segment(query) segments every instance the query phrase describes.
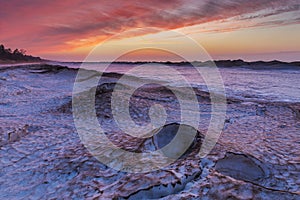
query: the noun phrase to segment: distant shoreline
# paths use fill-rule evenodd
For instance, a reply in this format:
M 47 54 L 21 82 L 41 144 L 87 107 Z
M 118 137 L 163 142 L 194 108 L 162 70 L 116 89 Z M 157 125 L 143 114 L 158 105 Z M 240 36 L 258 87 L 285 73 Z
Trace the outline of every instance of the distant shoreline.
M 17 66 L 24 66 L 28 65 L 43 64 L 47 64 L 43 62 L 19 62 L 5 63 L 0 62 L 0 67 L 4 67 Z
M 201 62 L 202 61 L 186 62 L 172 62 L 168 61 L 164 62 L 151 61 L 147 62 L 148 61 L 138 62 L 121 61 L 115 62 L 66 62 L 43 60 L 39 62 L 21 61 L 12 61 L 6 62 L 0 59 L 0 67 L 6 67 L 21 66 L 41 64 L 64 66 L 70 68 L 74 68 L 69 66 L 71 64 L 77 64 L 79 65 L 83 63 L 90 64 L 103 64 L 138 65 L 160 65 L 179 66 L 186 67 L 184 66 L 205 67 L 216 66 L 219 68 L 243 68 L 255 70 L 286 70 L 284 69 L 300 70 L 300 61 L 290 62 L 284 62 L 275 60 L 273 61 L 260 61 L 248 62 L 241 60 L 221 60 Z M 78 67 L 73 67 L 76 68 Z
M 88 62 L 72 61 L 54 61 L 48 60 L 49 62 L 60 63 L 72 63 L 76 64 L 83 63 L 92 63 L 90 64 L 97 63 L 107 63 L 126 64 L 173 64 L 178 65 L 195 64 L 195 65 L 199 64 L 203 65 L 205 64 L 209 64 L 212 62 L 216 63 L 217 64 L 226 64 L 233 63 L 238 65 L 245 64 L 271 64 L 286 64 L 299 65 L 300 67 L 300 61 L 298 61 L 286 62 L 277 60 L 267 61 L 246 61 L 239 59 L 237 60 L 216 60 L 210 61 L 212 60 L 204 61 L 190 61 L 192 62 L 184 61 L 137 61 L 116 61 L 112 62 L 104 61 L 92 61 Z

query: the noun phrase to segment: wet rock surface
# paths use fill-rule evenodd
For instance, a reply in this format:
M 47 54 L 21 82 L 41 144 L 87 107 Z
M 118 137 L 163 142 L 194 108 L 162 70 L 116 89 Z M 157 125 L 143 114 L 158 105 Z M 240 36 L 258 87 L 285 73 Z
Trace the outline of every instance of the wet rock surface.
M 231 152 L 227 153 L 226 154 L 224 158 L 217 161 L 216 164 L 215 169 L 219 172 L 225 175 L 230 176 L 236 179 L 253 182 L 259 182 L 267 178 L 269 174 L 269 170 L 268 170 L 266 165 L 253 157 L 243 154 L 238 154 L 230 153 Z
M 106 166 L 93 157 L 81 142 L 74 125 L 71 100 L 73 85 L 76 75 L 76 70 L 58 67 L 37 65 L 0 69 L 1 100 L 0 105 L 0 199 L 141 199 L 145 198 L 180 199 L 300 199 L 300 149 L 299 138 L 300 128 L 299 113 L 300 103 L 246 101 L 239 99 L 228 99 L 228 107 L 224 129 L 215 147 L 207 157 L 201 159 L 197 154 L 210 119 L 211 105 L 206 93 L 195 89 L 201 111 L 201 125 L 186 155 L 180 158 L 170 165 L 159 170 L 145 173 L 136 173 L 120 172 Z M 163 147 L 169 141 L 180 120 L 180 110 L 178 106 L 178 102 L 172 93 L 163 88 L 149 85 L 135 92 L 131 100 L 130 114 L 133 121 L 141 125 L 148 123 L 150 119 L 148 114 L 150 105 L 159 104 L 166 108 L 167 124 L 172 124 L 171 129 L 166 129 L 169 136 L 157 134 L 148 139 L 136 138 L 124 133 L 115 122 L 110 107 L 111 94 L 115 81 L 121 78 L 119 74 L 108 74 L 99 83 L 99 87 L 96 93 L 95 107 L 99 123 L 105 131 L 109 139 L 122 148 L 133 152 L 150 151 Z M 84 107 L 80 108 L 84 113 Z
M 200 150 L 201 144 L 204 137 L 201 133 L 192 127 L 184 124 L 174 123 L 170 123 L 172 124 L 167 124 L 162 127 L 158 129 L 153 130 L 152 134 L 153 136 L 146 139 L 141 146 L 142 152 L 149 151 L 153 151 L 161 149 L 164 155 L 171 158 L 179 158 L 182 156 L 184 156 L 193 151 Z M 169 143 L 171 147 L 166 147 Z

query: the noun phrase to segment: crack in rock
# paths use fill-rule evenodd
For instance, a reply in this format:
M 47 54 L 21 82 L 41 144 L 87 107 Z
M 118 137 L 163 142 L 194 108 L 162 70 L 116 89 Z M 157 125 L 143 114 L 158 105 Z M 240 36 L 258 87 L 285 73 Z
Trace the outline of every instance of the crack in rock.
M 201 176 L 201 171 L 198 171 L 193 174 L 189 176 L 185 176 L 180 180 L 174 183 L 162 184 L 156 185 L 146 189 L 140 190 L 134 193 L 127 197 L 120 199 L 127 199 L 131 200 L 140 199 L 155 199 L 165 197 L 172 194 L 177 194 L 184 190 L 186 186 L 189 182 L 191 182 Z

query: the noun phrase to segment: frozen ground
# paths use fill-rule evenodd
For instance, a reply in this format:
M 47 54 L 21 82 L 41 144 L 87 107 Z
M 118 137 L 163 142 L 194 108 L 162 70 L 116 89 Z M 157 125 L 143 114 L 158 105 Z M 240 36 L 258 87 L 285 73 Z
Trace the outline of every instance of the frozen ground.
M 268 80 L 265 84 L 266 91 L 270 85 L 290 89 L 292 94 L 285 99 L 279 98 L 277 94 L 268 96 L 262 101 L 257 98 L 251 98 L 252 92 L 247 96 L 246 84 L 241 85 L 247 76 L 247 72 L 261 76 L 268 71 L 261 72 L 235 68 L 233 74 L 223 72 L 226 86 L 231 87 L 225 80 L 236 77 L 236 88 L 232 87 L 233 95 L 229 95 L 226 119 L 222 134 L 212 152 L 205 159 L 200 159 L 196 154 L 202 139 L 196 140 L 188 153 L 169 166 L 157 171 L 145 173 L 133 173 L 119 172 L 102 164 L 91 155 L 81 142 L 74 126 L 71 104 L 73 84 L 78 70 L 46 65 L 36 65 L 5 68 L 0 68 L 0 155 L 0 199 L 108 199 L 117 198 L 140 199 L 144 198 L 185 199 L 300 199 L 300 120 L 299 83 L 299 73 L 292 71 L 272 71 L 276 78 Z M 99 83 L 96 94 L 96 111 L 99 122 L 111 140 L 125 149 L 138 152 L 144 150 L 145 141 L 123 135 L 114 122 L 110 108 L 110 100 L 115 81 L 121 76 L 109 72 Z M 137 90 L 132 100 L 130 114 L 134 121 L 141 124 L 149 122 L 148 109 L 151 104 L 158 103 L 167 108 L 168 123 L 178 123 L 180 115 L 176 98 L 166 89 L 154 86 Z M 210 117 L 210 101 L 206 93 L 198 89 L 197 96 L 201 111 L 201 125 L 199 134 L 205 134 Z M 248 91 L 256 91 L 255 86 L 263 88 L 263 83 L 253 83 Z

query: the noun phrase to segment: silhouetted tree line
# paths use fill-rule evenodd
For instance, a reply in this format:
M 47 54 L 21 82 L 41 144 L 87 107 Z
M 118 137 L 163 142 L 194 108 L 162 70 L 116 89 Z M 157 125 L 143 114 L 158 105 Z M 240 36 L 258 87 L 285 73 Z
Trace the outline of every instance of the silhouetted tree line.
M 43 60 L 39 57 L 34 57 L 30 55 L 26 55 L 26 50 L 22 49 L 16 49 L 12 51 L 10 48 L 5 48 L 3 44 L 1 44 L 0 47 L 0 60 L 6 60 L 23 61 L 39 61 Z

